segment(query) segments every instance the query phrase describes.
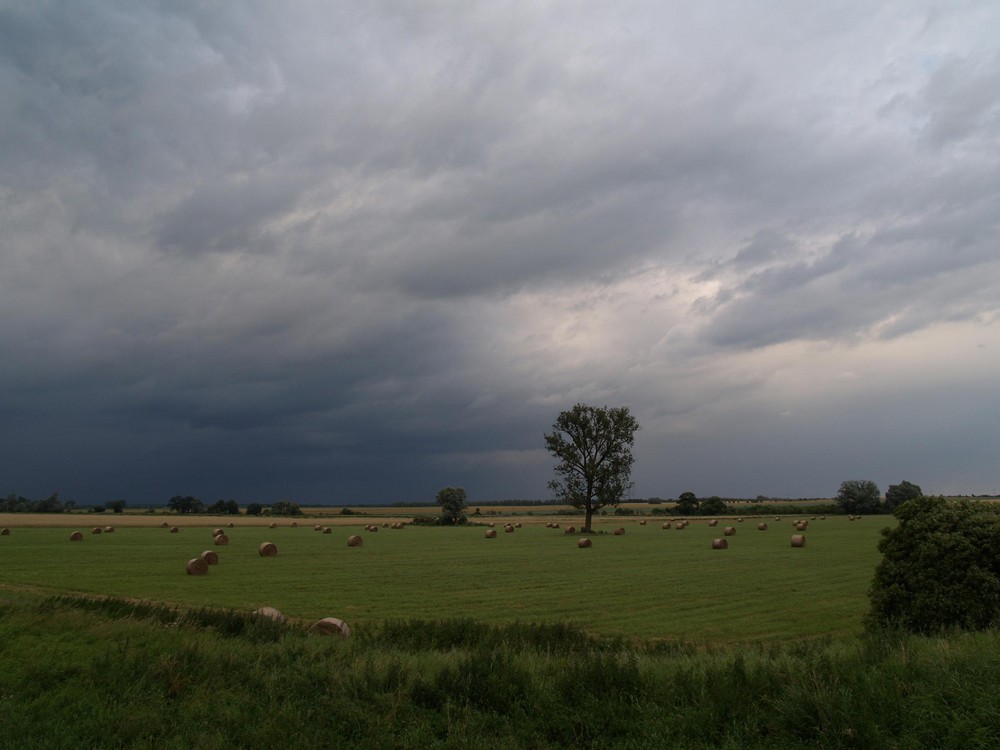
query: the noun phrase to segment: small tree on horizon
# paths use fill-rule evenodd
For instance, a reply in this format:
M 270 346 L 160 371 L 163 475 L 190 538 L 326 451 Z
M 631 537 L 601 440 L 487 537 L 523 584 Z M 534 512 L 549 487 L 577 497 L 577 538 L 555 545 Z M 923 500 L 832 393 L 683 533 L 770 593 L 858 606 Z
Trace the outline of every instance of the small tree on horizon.
M 590 406 L 578 403 L 571 410 L 560 412 L 553 426 L 554 431 L 544 435 L 546 448 L 559 462 L 554 469 L 558 477 L 547 484 L 557 498 L 585 512 L 584 532 L 592 532 L 592 513 L 608 506 L 617 506 L 633 484 L 630 479 L 633 456 L 634 433 L 639 429 L 639 424 L 626 407 L 615 408 Z
M 441 506 L 441 523 L 447 525 L 453 525 L 466 523 L 467 519 L 465 512 L 467 505 L 467 498 L 465 488 L 451 487 L 444 487 L 437 492 L 436 503 Z
M 845 480 L 840 486 L 836 499 L 841 508 L 848 514 L 875 513 L 879 511 L 881 503 L 881 497 L 879 489 L 876 483 L 870 480 Z

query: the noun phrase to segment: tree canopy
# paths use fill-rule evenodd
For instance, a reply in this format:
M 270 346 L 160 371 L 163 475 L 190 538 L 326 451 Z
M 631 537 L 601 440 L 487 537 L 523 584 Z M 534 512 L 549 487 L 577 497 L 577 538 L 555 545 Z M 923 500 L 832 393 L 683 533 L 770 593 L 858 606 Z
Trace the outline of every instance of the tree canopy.
M 880 491 L 876 483 L 870 480 L 845 480 L 840 486 L 836 500 L 844 512 L 851 514 L 873 513 L 878 512 L 881 506 L 881 496 Z
M 900 484 L 890 485 L 886 492 L 885 501 L 886 506 L 889 510 L 893 510 L 902 503 L 923 495 L 922 489 L 917 485 L 904 480 Z
M 467 519 L 465 512 L 467 505 L 467 496 L 464 488 L 454 487 L 444 487 L 437 492 L 436 503 L 441 506 L 441 524 L 450 525 L 465 523 Z
M 558 477 L 549 482 L 549 486 L 560 500 L 585 511 L 584 531 L 591 531 L 592 514 L 603 507 L 618 504 L 632 484 L 630 477 L 633 458 L 634 433 L 639 429 L 639 424 L 626 407 L 595 407 L 577 403 L 571 410 L 560 412 L 553 426 L 554 431 L 544 435 L 546 449 L 559 461 L 554 470 Z
M 897 628 L 918 633 L 936 633 L 951 627 L 976 630 L 1000 624 L 1000 555 L 1000 508 L 992 504 L 921 496 L 898 505 L 894 513 L 900 523 L 894 528 L 884 530 L 878 547 L 883 556 L 876 569 L 869 595 L 871 607 L 865 622 L 870 628 Z

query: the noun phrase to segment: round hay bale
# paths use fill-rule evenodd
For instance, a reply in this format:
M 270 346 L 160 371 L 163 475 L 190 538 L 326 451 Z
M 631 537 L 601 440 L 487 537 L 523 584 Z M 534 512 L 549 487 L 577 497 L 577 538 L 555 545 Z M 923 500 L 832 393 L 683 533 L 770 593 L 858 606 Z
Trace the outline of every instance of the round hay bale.
M 614 534 L 615 535 L 624 535 L 626 530 L 622 527 L 618 527 L 620 528 L 615 529 Z
M 0 530 L 0 536 L 9 536 L 10 534 L 10 529 L 5 527 L 1 529 Z
M 741 523 L 744 521 L 743 517 L 737 517 L 736 520 L 736 522 Z
M 498 535 L 495 529 L 487 529 L 484 536 L 489 539 L 494 538 Z
M 797 531 L 806 531 L 807 529 L 807 524 L 806 522 L 802 522 L 798 524 L 795 527 Z
M 781 518 L 780 516 L 775 516 L 774 519 L 775 522 L 780 522 Z
M 92 530 L 92 534 L 101 534 L 103 530 L 101 527 L 93 527 Z
M 505 533 L 513 533 L 515 529 L 512 525 L 508 524 L 507 523 L 504 528 Z
M 573 526 L 568 526 L 564 531 L 565 534 L 575 534 L 577 529 Z
M 234 528 L 235 526 L 234 522 L 230 522 L 227 524 L 227 528 Z
M 673 525 L 669 522 L 663 522 L 661 526 L 662 529 L 667 530 L 671 529 Z
M 200 557 L 205 561 L 207 565 L 217 565 L 219 561 L 219 555 L 214 551 L 210 550 L 206 550 L 201 553 Z
M 226 534 L 222 533 L 215 536 L 214 539 L 214 545 L 224 546 L 228 545 L 229 539 Z
M 493 522 L 488 522 L 486 525 L 491 528 L 495 526 L 495 523 Z
M 160 524 L 161 529 L 162 528 L 168 528 L 169 526 L 168 522 L 164 521 Z
M 326 526 L 328 527 L 323 527 L 322 532 L 322 534 L 332 534 L 332 527 Z
M 718 524 L 718 519 L 711 519 L 707 524 L 711 527 L 716 527 Z
M 639 525 L 643 525 L 643 526 L 647 524 L 647 521 L 645 520 L 640 520 L 639 523 Z
M 556 522 L 555 521 L 552 525 L 552 528 L 557 529 L 561 528 L 560 527 L 560 524 Z
M 315 531 L 320 531 L 323 529 L 322 525 L 317 524 L 313 527 Z
M 114 526 L 110 525 L 104 527 L 104 533 L 113 533 L 115 530 Z
M 361 536 L 357 535 L 350 535 L 347 541 L 347 545 L 350 547 L 361 547 L 363 544 L 363 540 Z
M 272 522 L 268 524 L 268 528 L 271 529 L 275 529 L 277 526 L 278 525 L 274 522 Z
M 293 521 L 290 523 L 290 527 L 295 528 L 298 526 L 297 522 Z
M 758 523 L 757 528 L 760 531 L 764 531 L 768 530 L 768 525 L 766 522 L 765 522 Z
M 169 533 L 179 533 L 179 527 L 175 526 L 171 526 L 169 530 Z
M 378 532 L 380 528 L 376 525 L 370 525 L 368 529 L 371 532 Z
M 675 530 L 683 530 L 686 528 L 687 524 L 683 522 L 679 522 L 674 525 Z
M 224 533 L 222 528 L 214 528 L 212 532 L 213 537 L 217 536 Z
M 724 536 L 731 536 L 735 535 L 736 531 L 736 527 L 725 527 L 724 530 Z
M 712 549 L 728 549 L 728 541 L 724 538 L 717 538 L 712 540 Z
M 826 520 L 826 516 L 825 515 L 821 515 L 823 516 L 820 516 L 820 520 Z
M 805 547 L 805 535 L 793 535 L 791 538 L 791 547 Z
M 270 542 L 262 542 L 259 546 L 258 550 L 261 557 L 272 557 L 277 555 L 278 551 L 276 545 Z
M 312 626 L 312 630 L 321 635 L 339 635 L 345 638 L 349 637 L 350 633 L 350 629 L 348 625 L 338 618 L 328 617 L 318 621 Z
M 383 522 L 382 527 L 383 528 L 387 528 L 389 527 L 389 523 L 387 522 Z
M 580 548 L 588 548 L 592 547 L 592 543 L 591 539 L 585 537 L 578 540 L 577 545 Z
M 256 616 L 270 619 L 283 624 L 287 619 L 285 615 L 275 608 L 268 606 L 263 606 L 254 611 L 252 614 Z
M 82 532 L 78 531 L 71 532 L 70 539 L 72 541 L 83 541 L 83 536 Z
M 522 524 L 519 522 L 518 522 L 514 524 L 515 528 L 522 528 Z
M 208 564 L 202 557 L 197 557 L 188 561 L 186 568 L 187 575 L 197 576 L 208 574 Z

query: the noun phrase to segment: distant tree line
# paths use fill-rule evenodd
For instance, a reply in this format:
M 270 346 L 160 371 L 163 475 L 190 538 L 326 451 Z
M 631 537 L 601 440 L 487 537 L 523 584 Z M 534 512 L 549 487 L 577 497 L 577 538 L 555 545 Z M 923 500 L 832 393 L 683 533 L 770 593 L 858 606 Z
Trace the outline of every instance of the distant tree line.
M 0 499 L 0 512 L 11 513 L 60 513 L 76 509 L 76 505 L 74 501 L 61 502 L 58 497 L 58 493 L 54 493 L 47 498 L 34 500 L 15 494 L 9 494 L 6 498 Z
M 176 495 L 167 502 L 168 510 L 182 514 L 240 515 L 241 509 L 234 499 L 220 500 L 211 505 L 207 505 L 197 497 Z M 245 511 L 247 516 L 299 516 L 303 515 L 302 509 L 298 503 L 282 500 L 269 505 L 254 503 L 248 504 Z

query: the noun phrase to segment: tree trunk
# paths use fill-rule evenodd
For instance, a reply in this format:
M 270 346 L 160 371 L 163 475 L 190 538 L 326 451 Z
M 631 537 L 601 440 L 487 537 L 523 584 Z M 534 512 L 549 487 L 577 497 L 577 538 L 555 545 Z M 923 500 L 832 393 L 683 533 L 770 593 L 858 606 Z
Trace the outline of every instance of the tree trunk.
M 585 522 L 584 526 L 582 530 L 583 533 L 593 533 L 591 527 L 593 511 L 592 507 L 588 506 L 585 510 Z

